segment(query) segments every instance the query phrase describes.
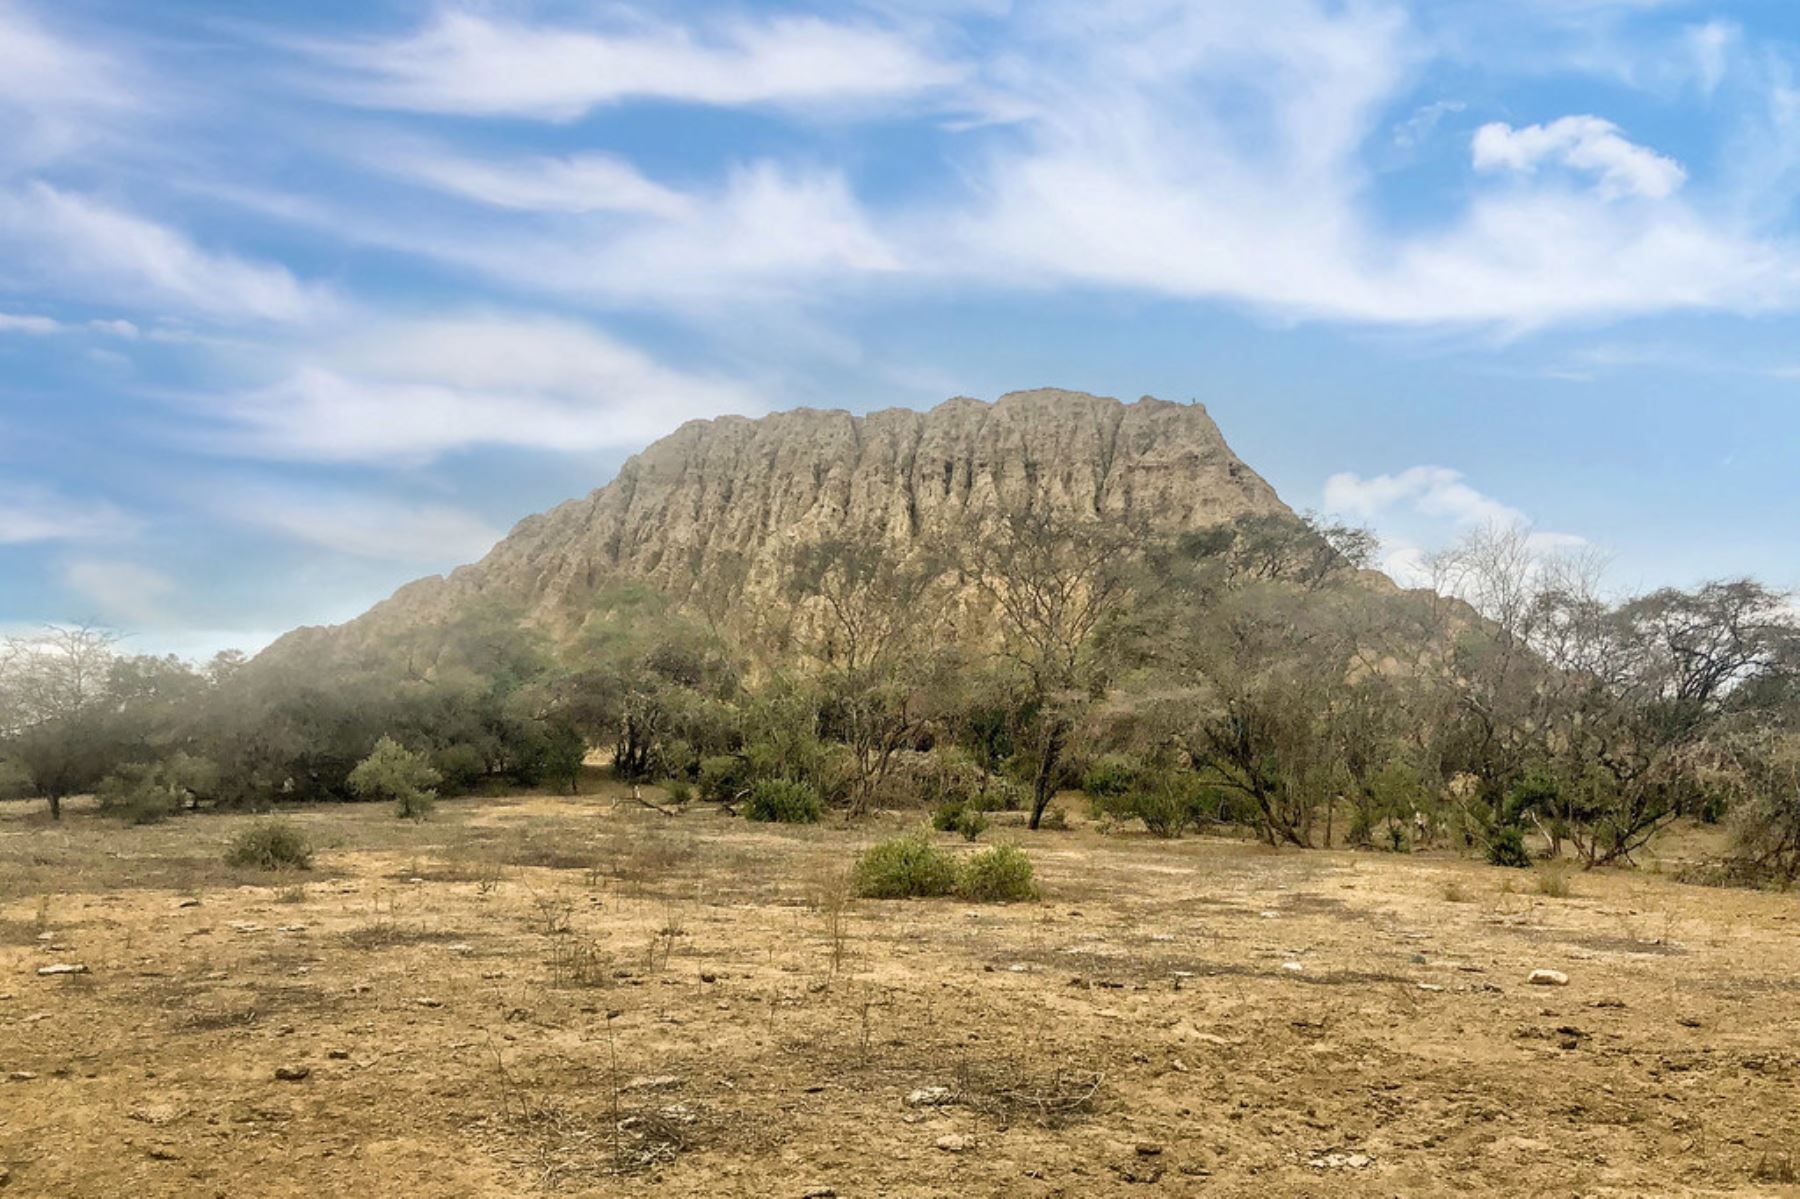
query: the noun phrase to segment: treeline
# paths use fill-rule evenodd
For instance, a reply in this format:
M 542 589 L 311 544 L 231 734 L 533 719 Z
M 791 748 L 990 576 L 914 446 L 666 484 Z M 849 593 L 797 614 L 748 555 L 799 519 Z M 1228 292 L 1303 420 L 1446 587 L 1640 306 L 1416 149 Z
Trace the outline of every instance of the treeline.
M 1612 600 L 1600 596 L 1591 564 L 1543 556 L 1518 532 L 1484 532 L 1434 561 L 1434 587 L 1401 593 L 1365 570 L 1373 540 L 1363 531 L 1265 515 L 1170 542 L 1110 523 L 1026 513 L 995 520 L 902 559 L 853 539 L 808 545 L 784 564 L 782 592 L 727 619 L 679 608 L 642 586 L 599 595 L 574 641 L 553 647 L 503 609 L 475 610 L 349 661 L 224 656 L 203 667 L 121 654 L 104 634 L 76 628 L 10 644 L 0 669 L 0 790 L 50 800 L 90 791 L 132 818 L 152 819 L 181 808 L 357 798 L 352 775 L 386 737 L 449 793 L 512 785 L 572 785 L 589 748 L 605 749 L 616 772 L 774 820 L 926 804 L 944 827 L 974 827 L 982 811 L 1021 808 L 1033 828 L 1057 819 L 1056 794 L 1081 786 L 1102 816 L 1173 836 L 1191 828 L 1237 826 L 1279 846 L 1452 844 L 1512 865 L 1536 852 L 1571 853 L 1589 865 L 1625 862 L 1676 819 L 1731 820 L 1742 870 L 1788 880 L 1800 875 L 1800 631 L 1785 597 L 1749 580 Z

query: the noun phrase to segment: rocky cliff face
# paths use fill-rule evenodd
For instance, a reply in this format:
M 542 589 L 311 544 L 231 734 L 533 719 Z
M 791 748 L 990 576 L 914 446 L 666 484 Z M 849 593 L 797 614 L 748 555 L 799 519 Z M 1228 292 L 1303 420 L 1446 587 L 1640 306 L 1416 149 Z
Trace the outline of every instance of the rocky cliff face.
M 688 423 L 628 461 L 614 481 L 583 498 L 524 520 L 478 564 L 410 585 L 344 630 L 357 639 L 443 619 L 465 604 L 489 599 L 520 610 L 530 622 L 559 637 L 575 630 L 598 591 L 627 582 L 645 582 L 683 602 L 708 589 L 730 591 L 735 603 L 776 603 L 784 564 L 795 545 L 834 534 L 866 539 L 902 555 L 937 533 L 989 514 L 1045 507 L 1076 518 L 1137 521 L 1153 532 L 1172 533 L 1208 527 L 1248 513 L 1288 512 L 1271 487 L 1235 456 L 1203 407 L 1144 398 L 1132 404 L 1065 390 L 1014 392 L 991 404 L 959 397 L 928 411 L 892 409 L 865 415 L 801 409 L 755 419 L 732 417 Z

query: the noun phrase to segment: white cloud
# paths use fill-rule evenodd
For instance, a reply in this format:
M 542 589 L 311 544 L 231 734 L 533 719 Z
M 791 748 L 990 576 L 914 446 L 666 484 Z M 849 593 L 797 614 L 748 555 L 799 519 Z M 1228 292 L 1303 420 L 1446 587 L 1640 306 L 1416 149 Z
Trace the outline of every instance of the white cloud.
M 1382 539 L 1381 567 L 1404 586 L 1423 586 L 1430 582 L 1429 553 L 1459 536 L 1478 529 L 1517 529 L 1526 532 L 1528 546 L 1538 552 L 1577 550 L 1589 542 L 1575 534 L 1536 529 L 1525 512 L 1469 485 L 1460 470 L 1423 464 L 1397 473 L 1364 477 L 1351 471 L 1332 475 L 1325 483 L 1322 502 L 1329 513 L 1374 527 Z
M 0 313 L 0 333 L 19 333 L 31 336 L 42 336 L 51 335 L 63 331 L 65 327 L 61 321 L 40 315 Z
M 538 25 L 449 10 L 418 32 L 398 39 L 307 46 L 341 73 L 334 90 L 345 101 L 369 106 L 446 113 L 525 116 L 562 121 L 578 118 L 593 108 L 635 98 L 662 99 L 714 105 L 859 103 L 910 96 L 956 82 L 963 72 L 892 30 L 796 16 L 712 23 L 705 34 L 632 12 L 613 30 Z
M 443 504 L 413 504 L 368 493 L 318 492 L 249 486 L 221 488 L 217 493 L 228 502 L 218 510 L 222 518 L 272 530 L 299 541 L 344 554 L 379 561 L 423 564 L 472 561 L 487 553 L 503 532 L 472 513 Z
M 0 545 L 104 538 L 124 535 L 133 528 L 133 522 L 112 505 L 93 501 L 76 501 L 41 488 L 0 488 Z
M 1440 100 L 1419 107 L 1404 121 L 1397 124 L 1392 131 L 1392 142 L 1398 149 L 1406 151 L 1414 150 L 1430 138 L 1444 118 L 1466 110 L 1466 103 L 1459 100 Z
M 693 313 L 713 304 L 816 297 L 822 284 L 899 274 L 919 265 L 875 225 L 840 171 L 790 169 L 769 160 L 733 169 L 720 187 L 703 193 L 668 193 L 658 211 L 596 212 L 571 216 L 523 231 L 506 225 L 435 227 L 387 225 L 362 231 L 371 242 L 460 265 L 513 286 L 606 303 L 669 306 Z
M 98 610 L 93 614 L 105 619 L 140 625 L 170 624 L 171 616 L 167 604 L 177 591 L 174 581 L 156 570 L 129 561 L 95 558 L 74 560 L 65 564 L 62 570 L 63 584 Z
M 686 196 L 646 179 L 631 163 L 608 155 L 593 154 L 487 161 L 422 150 L 386 158 L 385 168 L 435 188 L 488 205 L 508 209 L 565 214 L 606 213 L 638 213 L 677 219 L 690 213 L 692 205 Z
M 51 317 L 35 314 L 14 314 L 0 313 L 0 334 L 15 333 L 31 336 L 48 336 L 78 332 L 85 330 L 129 340 L 136 340 L 142 331 L 132 322 L 120 319 L 96 319 L 78 324 L 73 324 Z
M 1529 175 L 1548 160 L 1576 170 L 1597 175 L 1602 193 L 1610 196 L 1634 195 L 1654 199 L 1665 199 L 1681 187 L 1687 177 L 1684 168 L 1674 160 L 1625 139 L 1614 123 L 1591 115 L 1566 116 L 1548 124 L 1515 128 L 1499 121 L 1481 126 L 1472 140 L 1473 164 L 1480 171 L 1510 171 Z
M 738 384 L 663 366 L 641 352 L 581 324 L 544 318 L 472 317 L 391 325 L 297 364 L 282 380 L 260 390 L 213 399 L 205 406 L 223 425 L 208 441 L 217 450 L 272 458 L 415 463 L 480 444 L 560 451 L 583 451 L 643 444 L 687 419 L 762 410 L 757 398 Z
M 0 142 L 0 174 L 37 167 L 72 155 L 94 144 L 120 115 L 142 106 L 148 86 L 112 55 L 52 30 L 25 5 L 9 0 L 0 0 L 0 124 L 7 130 Z
M 36 182 L 10 193 L 0 192 L 0 245 L 34 266 L 35 281 L 44 288 L 165 311 L 172 308 L 219 320 L 297 321 L 317 317 L 331 310 L 333 302 L 324 289 L 301 283 L 284 267 L 203 250 L 181 232 L 93 199 Z

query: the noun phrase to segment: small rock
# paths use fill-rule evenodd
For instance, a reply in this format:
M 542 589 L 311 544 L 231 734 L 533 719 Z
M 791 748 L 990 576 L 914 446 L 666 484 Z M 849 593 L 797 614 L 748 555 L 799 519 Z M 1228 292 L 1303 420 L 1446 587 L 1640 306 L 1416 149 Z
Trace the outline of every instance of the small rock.
M 37 1074 L 30 1071 L 19 1070 L 10 1072 L 7 1076 L 7 1081 L 18 1083 L 32 1081 L 38 1078 Z
M 1152 1157 L 1159 1156 L 1163 1151 L 1162 1146 L 1154 1143 L 1142 1142 L 1135 1145 L 1135 1152 L 1141 1157 Z
M 973 1147 L 974 1142 L 972 1138 L 962 1134 L 948 1134 L 938 1137 L 934 1143 L 936 1148 L 942 1151 L 953 1153 L 962 1153 Z
M 5 1187 L 11 1182 L 11 1172 L 9 1168 L 4 1166 L 0 1166 L 0 1189 Z
M 620 1088 L 625 1091 L 650 1091 L 674 1089 L 682 1085 L 683 1080 L 680 1076 L 670 1075 L 633 1077 Z
M 946 1086 L 935 1085 L 914 1090 L 907 1095 L 904 1102 L 907 1107 L 938 1107 L 952 1104 L 956 1098 L 954 1092 Z
M 350 1054 L 347 1050 L 341 1049 L 332 1049 L 327 1052 L 327 1056 L 328 1060 L 341 1061 L 349 1060 Z
M 37 968 L 36 974 L 40 976 L 65 976 L 89 973 L 89 968 L 84 964 L 70 964 L 58 963 Z
M 837 1193 L 834 1188 L 827 1186 L 812 1187 L 803 1193 L 803 1199 L 836 1199 Z
M 442 1001 L 432 997 L 415 997 L 414 1002 L 417 1006 L 434 1009 L 443 1007 Z
M 1558 970 L 1540 968 L 1532 971 L 1527 980 L 1528 984 L 1542 986 L 1567 986 L 1570 980 L 1568 975 Z
M 1440 993 L 1444 991 L 1445 987 L 1439 984 L 1421 982 L 1417 984 L 1417 989 L 1424 992 L 1435 993 Z
M 176 1161 L 180 1159 L 173 1150 L 162 1146 L 151 1146 L 147 1152 L 149 1157 L 154 1160 L 161 1161 Z
M 1304 967 L 1303 963 L 1296 961 L 1288 961 L 1282 963 L 1281 968 L 1284 972 L 1295 973 L 1299 973 L 1304 971 Z
M 190 897 L 179 901 L 177 905 L 177 909 L 182 909 L 195 908 L 201 906 L 201 899 Z
M 295 1064 L 278 1066 L 274 1071 L 274 1076 L 277 1080 L 295 1082 L 304 1080 L 310 1076 L 311 1071 L 310 1066 Z
M 710 984 L 717 981 L 717 974 L 711 971 L 703 971 L 700 975 L 700 980 L 704 983 Z

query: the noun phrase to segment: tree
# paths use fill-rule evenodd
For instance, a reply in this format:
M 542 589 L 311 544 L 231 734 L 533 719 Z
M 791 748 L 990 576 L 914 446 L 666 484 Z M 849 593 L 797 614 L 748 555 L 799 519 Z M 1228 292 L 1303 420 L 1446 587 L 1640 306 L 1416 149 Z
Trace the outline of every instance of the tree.
M 1033 802 L 1028 827 L 1036 830 L 1051 799 L 1073 728 L 1104 686 L 1105 672 L 1095 653 L 1105 623 L 1125 610 L 1140 573 L 1141 540 L 1120 524 L 1065 517 L 1048 510 L 1009 511 L 984 527 L 964 529 L 959 551 L 963 569 L 991 601 L 1000 624 L 1000 653 L 1019 667 L 1026 681 L 1016 740 L 1028 747 L 1033 761 Z
M 366 799 L 394 802 L 398 816 L 422 821 L 436 801 L 435 787 L 441 778 L 423 754 L 410 750 L 389 736 L 383 736 L 374 749 L 349 775 L 348 784 L 356 794 Z
M 34 637 L 9 639 L 0 648 L 0 735 L 9 756 L 23 767 L 37 793 L 46 799 L 53 819 L 61 820 L 63 799 L 93 787 L 106 775 L 119 755 L 118 708 L 112 688 L 116 635 L 84 626 L 50 627 Z
M 824 695 L 821 720 L 825 732 L 848 746 L 855 775 L 851 790 L 852 812 L 866 812 L 888 774 L 894 755 L 917 738 L 927 718 L 922 693 L 932 685 L 942 659 L 933 642 L 943 605 L 941 564 L 935 555 L 923 552 L 902 558 L 866 541 L 834 538 L 802 546 L 792 556 L 786 589 L 802 628 L 795 640 L 816 662 Z

